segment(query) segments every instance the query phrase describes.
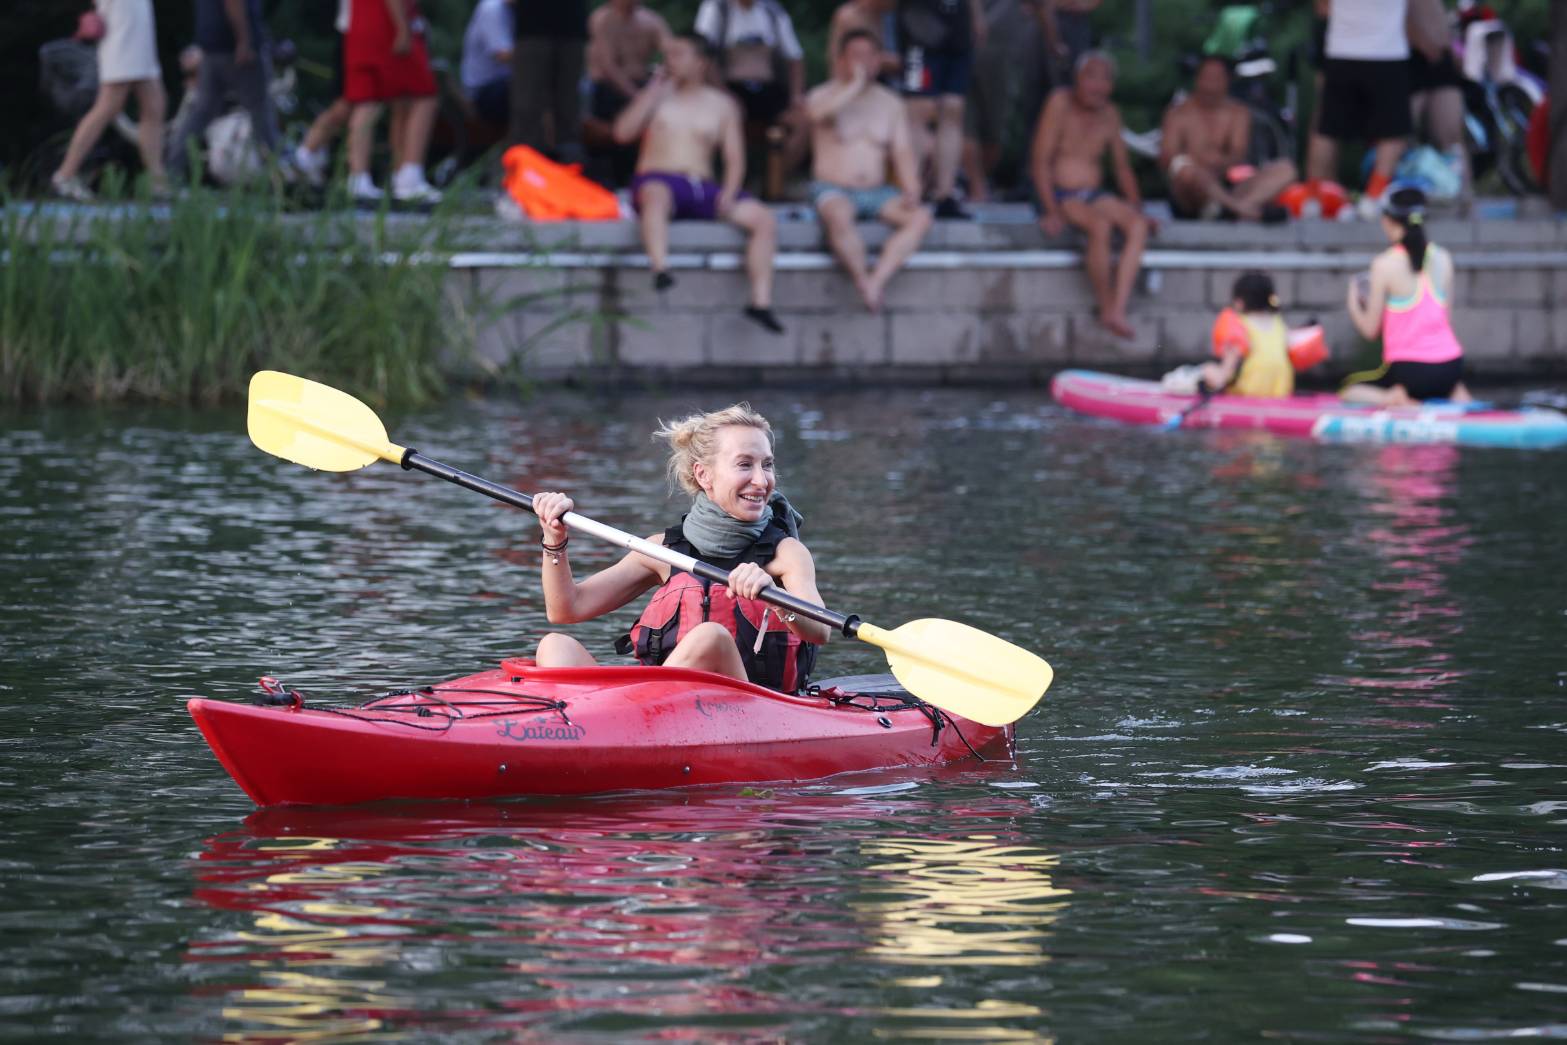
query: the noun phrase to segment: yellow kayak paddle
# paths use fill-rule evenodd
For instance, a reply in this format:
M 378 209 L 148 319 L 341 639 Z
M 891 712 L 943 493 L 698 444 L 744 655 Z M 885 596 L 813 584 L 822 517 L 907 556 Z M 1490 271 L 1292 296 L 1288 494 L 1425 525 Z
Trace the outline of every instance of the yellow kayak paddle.
M 883 649 L 893 674 L 907 691 L 942 710 L 994 727 L 1014 722 L 1033 708 L 1052 682 L 1053 670 L 1041 657 L 978 629 L 951 621 L 931 618 L 915 620 L 890 631 L 798 598 L 773 585 L 762 591 L 761 599 Z M 383 460 L 435 476 L 516 507 L 532 511 L 531 496 L 458 470 L 389 441 L 384 424 L 368 406 L 338 389 L 282 372 L 262 371 L 254 374 L 249 389 L 248 430 L 254 444 L 269 454 L 323 471 L 353 471 Z M 727 583 L 728 571 L 569 511 L 561 521 L 572 528 L 717 583 Z

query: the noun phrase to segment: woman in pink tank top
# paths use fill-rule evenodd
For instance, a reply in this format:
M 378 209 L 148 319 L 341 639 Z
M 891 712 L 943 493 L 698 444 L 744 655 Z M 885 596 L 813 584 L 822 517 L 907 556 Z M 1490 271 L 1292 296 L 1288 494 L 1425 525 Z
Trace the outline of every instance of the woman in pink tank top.
M 1471 398 L 1462 382 L 1462 348 L 1451 327 L 1448 304 L 1454 277 L 1450 253 L 1425 239 L 1426 197 L 1419 188 L 1394 185 L 1383 200 L 1382 227 L 1393 246 L 1372 261 L 1368 290 L 1360 277 L 1350 283 L 1347 306 L 1356 329 L 1369 340 L 1382 336 L 1384 364 L 1378 370 L 1349 376 L 1341 394 L 1346 401 L 1382 406 L 1404 406 L 1423 400 L 1444 398 L 1462 402 Z

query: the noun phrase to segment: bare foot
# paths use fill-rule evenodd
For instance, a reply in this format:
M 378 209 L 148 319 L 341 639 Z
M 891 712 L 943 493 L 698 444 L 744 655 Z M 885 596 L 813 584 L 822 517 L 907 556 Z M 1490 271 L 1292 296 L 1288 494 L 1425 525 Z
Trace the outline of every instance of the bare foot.
M 1388 391 L 1383 405 L 1387 407 L 1406 407 L 1418 405 L 1416 400 L 1412 399 L 1405 388 L 1401 385 L 1395 385 Z
M 1106 312 L 1100 314 L 1099 320 L 1101 325 L 1114 334 L 1125 339 L 1134 339 L 1136 335 L 1135 329 L 1125 317 L 1112 313 Z
M 862 280 L 856 281 L 856 285 L 861 297 L 867 308 L 872 314 L 880 310 L 882 288 L 874 278 L 868 277 Z
M 1474 401 L 1472 395 L 1463 383 L 1459 382 L 1454 387 L 1449 397 L 1451 402 L 1458 403 L 1469 403 Z

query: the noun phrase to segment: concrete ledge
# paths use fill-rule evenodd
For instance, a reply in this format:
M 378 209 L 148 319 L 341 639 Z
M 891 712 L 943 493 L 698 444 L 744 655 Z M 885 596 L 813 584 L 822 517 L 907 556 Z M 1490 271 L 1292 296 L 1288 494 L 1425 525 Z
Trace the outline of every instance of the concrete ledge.
M 454 276 L 520 304 L 481 331 L 481 354 L 491 362 L 512 360 L 540 380 L 598 384 L 839 382 L 1036 383 L 1066 365 L 1151 374 L 1207 356 L 1214 313 L 1228 303 L 1231 282 L 1245 268 L 1272 272 L 1291 321 L 1321 318 L 1335 354 L 1321 380 L 1362 366 L 1372 351 L 1352 330 L 1343 306 L 1348 281 L 1385 242 L 1372 225 L 1301 224 L 1277 228 L 1189 223 L 1166 226 L 1147 253 L 1130 312 L 1138 334 L 1132 341 L 1108 336 L 1094 321 L 1091 295 L 1074 239 L 1046 241 L 1034 225 L 942 222 L 888 288 L 882 312 L 868 314 L 808 220 L 781 222 L 773 302 L 788 331 L 775 336 L 744 320 L 743 240 L 736 229 L 717 223 L 680 223 L 673 228 L 670 264 L 679 281 L 667 294 L 653 293 L 634 225 L 626 223 L 526 226 L 491 231 L 490 240 L 527 236 L 531 246 L 464 250 L 447 258 Z M 1433 238 L 1452 247 L 1459 267 L 1455 322 L 1477 380 L 1556 378 L 1567 374 L 1567 293 L 1567 238 L 1555 221 L 1530 222 L 1433 222 Z M 880 226 L 864 226 L 873 251 L 884 233 Z

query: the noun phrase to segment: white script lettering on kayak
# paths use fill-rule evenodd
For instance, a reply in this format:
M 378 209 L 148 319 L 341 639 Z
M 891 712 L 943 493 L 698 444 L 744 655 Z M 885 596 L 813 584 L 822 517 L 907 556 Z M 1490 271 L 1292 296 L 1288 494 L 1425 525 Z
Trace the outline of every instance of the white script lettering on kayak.
M 1322 441 L 1425 444 L 1456 443 L 1458 438 L 1458 424 L 1453 421 L 1423 414 L 1412 417 L 1395 417 L 1385 413 L 1378 412 L 1364 416 L 1329 415 L 1318 418 L 1314 426 L 1313 436 Z
M 523 723 L 513 719 L 505 719 L 500 722 L 497 732 L 500 736 L 519 741 L 538 740 L 578 741 L 585 735 L 586 729 L 580 725 L 555 723 L 545 720 L 536 720 L 532 723 Z

